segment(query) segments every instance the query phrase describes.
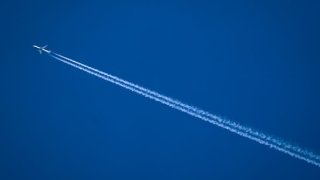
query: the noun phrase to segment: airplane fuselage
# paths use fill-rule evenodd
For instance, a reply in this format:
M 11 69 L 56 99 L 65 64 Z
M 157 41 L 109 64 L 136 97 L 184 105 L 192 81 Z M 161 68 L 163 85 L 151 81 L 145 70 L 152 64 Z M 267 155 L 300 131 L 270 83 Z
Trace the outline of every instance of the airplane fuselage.
M 49 53 L 47 54 L 51 53 L 51 51 L 44 48 L 48 47 L 46 46 L 48 45 L 41 47 L 34 45 L 32 46 L 37 49 L 38 49 L 38 50 L 41 55 L 42 52 Z

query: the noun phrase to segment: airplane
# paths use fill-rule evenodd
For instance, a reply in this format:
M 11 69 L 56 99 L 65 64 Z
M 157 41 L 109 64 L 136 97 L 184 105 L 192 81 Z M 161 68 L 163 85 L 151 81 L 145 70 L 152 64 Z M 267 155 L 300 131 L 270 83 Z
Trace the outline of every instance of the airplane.
M 38 47 L 40 46 L 33 45 L 34 48 L 38 49 L 39 53 L 42 54 L 42 52 L 45 52 L 49 54 L 50 52 L 51 54 L 51 51 L 46 49 L 44 49 L 48 46 L 46 45 L 42 47 Z

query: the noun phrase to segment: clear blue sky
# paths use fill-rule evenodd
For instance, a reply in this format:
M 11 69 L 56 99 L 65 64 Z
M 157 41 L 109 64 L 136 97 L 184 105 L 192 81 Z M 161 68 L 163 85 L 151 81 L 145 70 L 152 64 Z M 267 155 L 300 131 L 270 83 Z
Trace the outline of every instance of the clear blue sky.
M 48 44 L 50 49 L 89 65 L 213 113 L 271 134 L 320 153 L 320 108 L 320 1 L 238 1 L 234 0 L 220 1 L 93 1 L 57 1 L 53 2 L 41 1 L 1 1 L 0 6 L 1 31 L 0 77 L 0 179 L 172 179 L 320 179 L 320 169 L 314 166 L 246 139 L 130 92 L 61 63 L 47 56 L 40 55 L 32 48 L 32 44 L 43 45 Z

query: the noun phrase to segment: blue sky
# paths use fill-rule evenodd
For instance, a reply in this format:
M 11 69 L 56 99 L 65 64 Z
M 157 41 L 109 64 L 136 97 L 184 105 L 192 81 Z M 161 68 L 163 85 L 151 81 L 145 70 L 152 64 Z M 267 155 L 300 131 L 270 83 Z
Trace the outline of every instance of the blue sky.
M 320 153 L 319 129 L 320 83 L 320 3 L 315 1 L 226 1 L 56 1 L 52 2 L 34 1 L 30 2 L 4 1 L 0 4 L 1 33 L 2 37 L 0 69 L 1 90 L 0 113 L 0 179 L 216 179 L 320 179 L 319 168 L 296 159 L 164 106 L 65 65 L 47 56 L 40 55 L 32 48 L 33 44 L 43 45 L 48 44 L 50 49 L 89 65 L 213 113 L 273 135 Z

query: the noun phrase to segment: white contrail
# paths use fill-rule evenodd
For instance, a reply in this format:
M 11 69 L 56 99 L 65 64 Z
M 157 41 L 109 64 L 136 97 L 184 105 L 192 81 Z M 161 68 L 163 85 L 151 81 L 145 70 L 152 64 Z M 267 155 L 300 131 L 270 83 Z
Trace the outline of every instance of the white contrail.
M 60 61 L 91 74 L 108 81 L 139 94 L 181 111 L 198 118 L 223 128 L 242 136 L 260 143 L 284 153 L 291 155 L 291 156 L 305 161 L 320 167 L 319 156 L 314 154 L 313 153 L 290 144 L 276 139 L 259 132 L 255 131 L 250 128 L 245 127 L 233 122 L 225 120 L 219 117 L 194 107 L 190 106 L 178 101 L 155 92 L 126 81 L 119 78 L 98 70 L 86 65 L 80 63 L 71 59 L 55 53 L 51 53 L 50 56 Z
M 298 146 L 290 144 L 284 141 L 254 130 L 253 129 L 239 124 L 222 118 L 218 116 L 212 114 L 208 112 L 202 110 L 196 107 L 188 105 L 177 100 L 163 95 L 155 91 L 150 90 L 133 83 L 127 81 L 120 78 L 104 72 L 86 65 L 59 54 L 57 53 L 52 52 L 51 56 L 52 55 L 56 56 L 63 59 L 67 60 L 73 63 L 86 68 L 92 71 L 97 73 L 124 84 L 139 90 L 143 92 L 159 98 L 181 107 L 185 108 L 196 113 L 214 120 L 227 126 L 229 126 L 236 129 L 240 131 L 243 131 L 250 135 L 277 145 L 295 152 L 299 154 L 302 154 L 311 158 L 314 159 L 320 160 L 319 156 L 309 151 L 303 149 Z

